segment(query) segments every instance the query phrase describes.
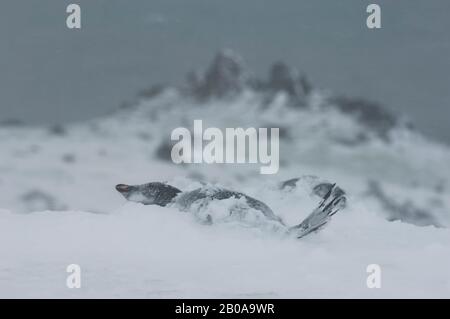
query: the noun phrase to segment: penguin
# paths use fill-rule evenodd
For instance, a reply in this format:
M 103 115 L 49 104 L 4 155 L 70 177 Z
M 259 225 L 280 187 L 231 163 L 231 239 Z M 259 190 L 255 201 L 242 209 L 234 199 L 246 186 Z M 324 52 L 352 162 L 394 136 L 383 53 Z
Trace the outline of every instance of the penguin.
M 166 183 L 156 182 L 151 182 L 140 185 L 132 185 L 120 184 L 116 185 L 116 189 L 123 197 L 129 201 L 140 203 L 146 205 L 157 205 L 163 207 L 175 207 L 182 211 L 189 211 L 200 206 L 204 206 L 215 200 L 224 200 L 234 198 L 244 201 L 248 207 L 260 212 L 268 220 L 276 223 L 288 233 L 300 238 L 317 231 L 324 227 L 335 213 L 345 207 L 346 200 L 345 193 L 334 184 L 325 184 L 320 187 L 316 191 L 323 195 L 322 200 L 317 208 L 313 210 L 307 218 L 297 225 L 290 227 L 285 224 L 280 217 L 276 215 L 268 205 L 259 200 L 240 192 L 234 191 L 219 187 L 206 186 L 190 191 L 183 191 L 173 186 Z M 229 213 L 232 214 L 243 209 L 242 207 L 231 207 Z M 207 224 L 212 224 L 212 219 L 210 215 L 207 216 Z

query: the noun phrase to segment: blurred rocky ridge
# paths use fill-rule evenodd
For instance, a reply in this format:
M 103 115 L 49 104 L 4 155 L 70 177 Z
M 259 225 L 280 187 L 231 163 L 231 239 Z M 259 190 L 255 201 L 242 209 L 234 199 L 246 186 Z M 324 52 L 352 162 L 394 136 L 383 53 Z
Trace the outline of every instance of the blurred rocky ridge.
M 274 100 L 282 94 L 285 98 L 285 106 L 295 109 L 312 109 L 311 96 L 318 91 L 324 100 L 320 106 L 325 109 L 333 109 L 354 119 L 360 125 L 366 129 L 350 140 L 337 138 L 337 140 L 345 144 L 354 145 L 367 141 L 371 135 L 375 135 L 387 142 L 390 140 L 390 134 L 393 129 L 401 127 L 409 130 L 414 129 L 411 123 L 387 109 L 378 103 L 366 99 L 332 94 L 327 91 L 323 91 L 313 86 L 304 74 L 280 61 L 274 63 L 270 68 L 266 79 L 258 78 L 251 73 L 240 56 L 231 50 L 219 51 L 203 72 L 190 72 L 186 77 L 185 83 L 179 87 L 157 84 L 139 92 L 137 99 L 152 99 L 163 93 L 168 89 L 174 89 L 187 99 L 191 99 L 200 105 L 208 106 L 209 102 L 216 100 L 226 101 L 236 99 L 247 90 L 263 96 L 262 107 L 269 107 Z M 7 119 L 0 122 L 0 127 L 8 128 L 23 127 L 24 123 L 15 119 Z M 65 125 L 57 124 L 49 127 L 49 133 L 62 136 L 66 133 Z M 137 100 L 124 103 L 120 106 L 121 110 L 135 108 L 139 104 Z
M 270 68 L 267 79 L 261 79 L 253 76 L 246 66 L 243 59 L 237 54 L 229 49 L 218 52 L 204 72 L 191 72 L 187 75 L 185 84 L 177 90 L 187 98 L 193 99 L 199 103 L 206 105 L 213 100 L 228 100 L 237 98 L 244 92 L 249 90 L 264 96 L 264 103 L 267 107 L 278 95 L 283 94 L 286 98 L 286 107 L 305 109 L 311 107 L 310 98 L 313 92 L 319 90 L 312 85 L 304 74 L 280 61 L 274 63 Z M 392 129 L 400 126 L 404 128 L 413 129 L 412 125 L 378 103 L 361 98 L 355 98 L 339 95 L 328 95 L 322 92 L 327 100 L 322 104 L 324 108 L 333 108 L 352 117 L 367 129 L 369 133 L 374 133 L 385 141 L 389 141 L 389 136 Z M 168 87 L 164 85 L 156 85 L 140 92 L 140 98 L 152 98 L 163 92 Z M 360 133 L 356 142 L 364 142 L 369 136 Z

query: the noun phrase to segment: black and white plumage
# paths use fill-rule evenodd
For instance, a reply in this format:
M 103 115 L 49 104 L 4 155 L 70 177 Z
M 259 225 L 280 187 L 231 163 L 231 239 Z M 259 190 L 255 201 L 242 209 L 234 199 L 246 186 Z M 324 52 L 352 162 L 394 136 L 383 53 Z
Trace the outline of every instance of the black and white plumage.
M 116 190 L 122 194 L 127 200 L 144 204 L 145 205 L 174 206 L 183 211 L 190 211 L 194 207 L 205 205 L 214 200 L 222 200 L 233 199 L 243 200 L 249 209 L 253 209 L 262 213 L 267 220 L 277 223 L 289 233 L 299 238 L 303 237 L 322 228 L 330 219 L 335 214 L 346 205 L 345 192 L 334 184 L 326 183 L 318 183 L 313 187 L 314 193 L 323 198 L 318 207 L 301 223 L 292 227 L 288 227 L 279 216 L 274 213 L 270 207 L 261 201 L 240 192 L 233 191 L 218 187 L 204 187 L 189 191 L 183 192 L 177 188 L 166 183 L 154 182 L 140 185 L 130 185 L 120 184 L 116 186 Z M 281 184 L 280 189 L 287 187 L 291 188 L 295 187 L 296 183 L 299 179 L 292 179 Z M 242 210 L 242 207 L 231 207 L 229 213 L 233 214 L 235 210 Z M 207 219 L 208 223 L 212 223 L 211 216 L 208 215 Z

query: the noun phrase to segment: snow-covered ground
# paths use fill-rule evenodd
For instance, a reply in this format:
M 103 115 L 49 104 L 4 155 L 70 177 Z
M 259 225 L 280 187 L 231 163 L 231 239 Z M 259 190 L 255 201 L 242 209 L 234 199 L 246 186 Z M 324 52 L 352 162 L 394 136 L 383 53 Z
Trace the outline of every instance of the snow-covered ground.
M 399 125 L 381 133 L 368 127 L 362 119 L 336 109 L 323 91 L 314 90 L 303 97 L 303 107 L 294 107 L 286 94 L 280 93 L 270 97 L 252 89 L 244 89 L 231 98 L 216 98 L 201 102 L 176 89 L 167 89 L 154 97 L 142 99 L 135 106 L 89 122 L 50 128 L 0 127 L 0 297 L 132 297 L 153 298 L 176 297 L 293 297 L 450 297 L 450 256 L 447 244 L 450 240 L 450 148 Z M 215 183 L 247 194 L 263 201 L 291 225 L 305 217 L 317 203 L 300 189 L 292 192 L 280 191 L 277 186 L 280 181 L 308 174 L 316 175 L 336 183 L 348 193 L 348 207 L 337 214 L 323 231 L 297 241 L 265 229 L 233 222 L 217 223 L 211 226 L 202 225 L 193 215 L 172 209 L 128 203 L 113 189 L 117 183 L 138 184 L 153 181 L 167 181 L 183 190 L 195 189 L 202 182 Z M 280 172 L 272 176 L 259 174 L 260 165 L 175 165 L 170 160 L 170 131 L 181 126 L 191 129 L 195 119 L 202 119 L 206 127 L 280 127 Z M 66 285 L 68 264 L 80 264 L 82 271 L 82 289 L 68 289 Z M 382 288 L 367 289 L 368 264 L 379 264 L 382 271 Z M 222 210 L 227 203 L 217 203 L 212 209 Z
M 28 215 L 13 214 L 6 212 L 0 213 L 0 297 L 119 298 L 305 298 L 322 297 L 351 298 L 385 298 L 450 297 L 450 279 L 448 275 L 450 234 L 448 230 L 429 227 L 420 228 L 399 222 L 389 223 L 357 204 L 338 217 L 322 232 L 299 241 L 222 225 L 206 226 L 198 224 L 189 215 L 170 209 L 127 204 L 109 216 L 72 211 L 62 212 L 45 212 Z M 74 263 L 81 266 L 81 289 L 68 289 L 66 285 L 66 266 Z M 366 285 L 367 274 L 366 267 L 370 264 L 379 264 L 382 270 L 381 289 L 368 289 Z

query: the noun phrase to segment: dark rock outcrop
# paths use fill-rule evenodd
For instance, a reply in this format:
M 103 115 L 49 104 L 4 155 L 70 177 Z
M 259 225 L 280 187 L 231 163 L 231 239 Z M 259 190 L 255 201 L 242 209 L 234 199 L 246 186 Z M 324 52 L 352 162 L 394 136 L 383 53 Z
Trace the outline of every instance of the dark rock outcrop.
M 305 76 L 301 76 L 297 71 L 288 67 L 284 62 L 278 62 L 273 64 L 270 70 L 269 74 L 269 78 L 267 83 L 265 87 L 270 93 L 274 94 L 281 93 L 285 93 L 289 98 L 290 105 L 297 106 L 305 106 L 306 104 L 304 98 L 311 92 L 312 88 L 310 84 L 307 80 Z
M 188 85 L 191 92 L 195 97 L 201 100 L 205 100 L 211 98 L 225 98 L 234 96 L 240 93 L 248 85 L 249 79 L 241 58 L 230 50 L 225 50 L 218 53 L 207 70 L 203 77 L 195 73 L 191 73 L 188 78 Z
M 382 206 L 384 211 L 388 213 L 386 217 L 388 221 L 399 221 L 420 226 L 426 226 L 433 225 L 441 228 L 440 224 L 433 215 L 433 214 L 426 210 L 415 206 L 412 202 L 408 201 L 401 203 L 399 203 L 387 195 L 378 182 L 374 181 L 370 181 L 368 184 L 368 190 L 367 195 L 376 198 Z
M 341 96 L 339 97 L 334 97 L 330 99 L 330 105 L 338 108 L 342 112 L 353 116 L 362 124 L 382 138 L 388 141 L 390 130 L 397 126 L 399 122 L 396 116 L 376 102 L 372 102 L 361 98 L 350 98 Z

